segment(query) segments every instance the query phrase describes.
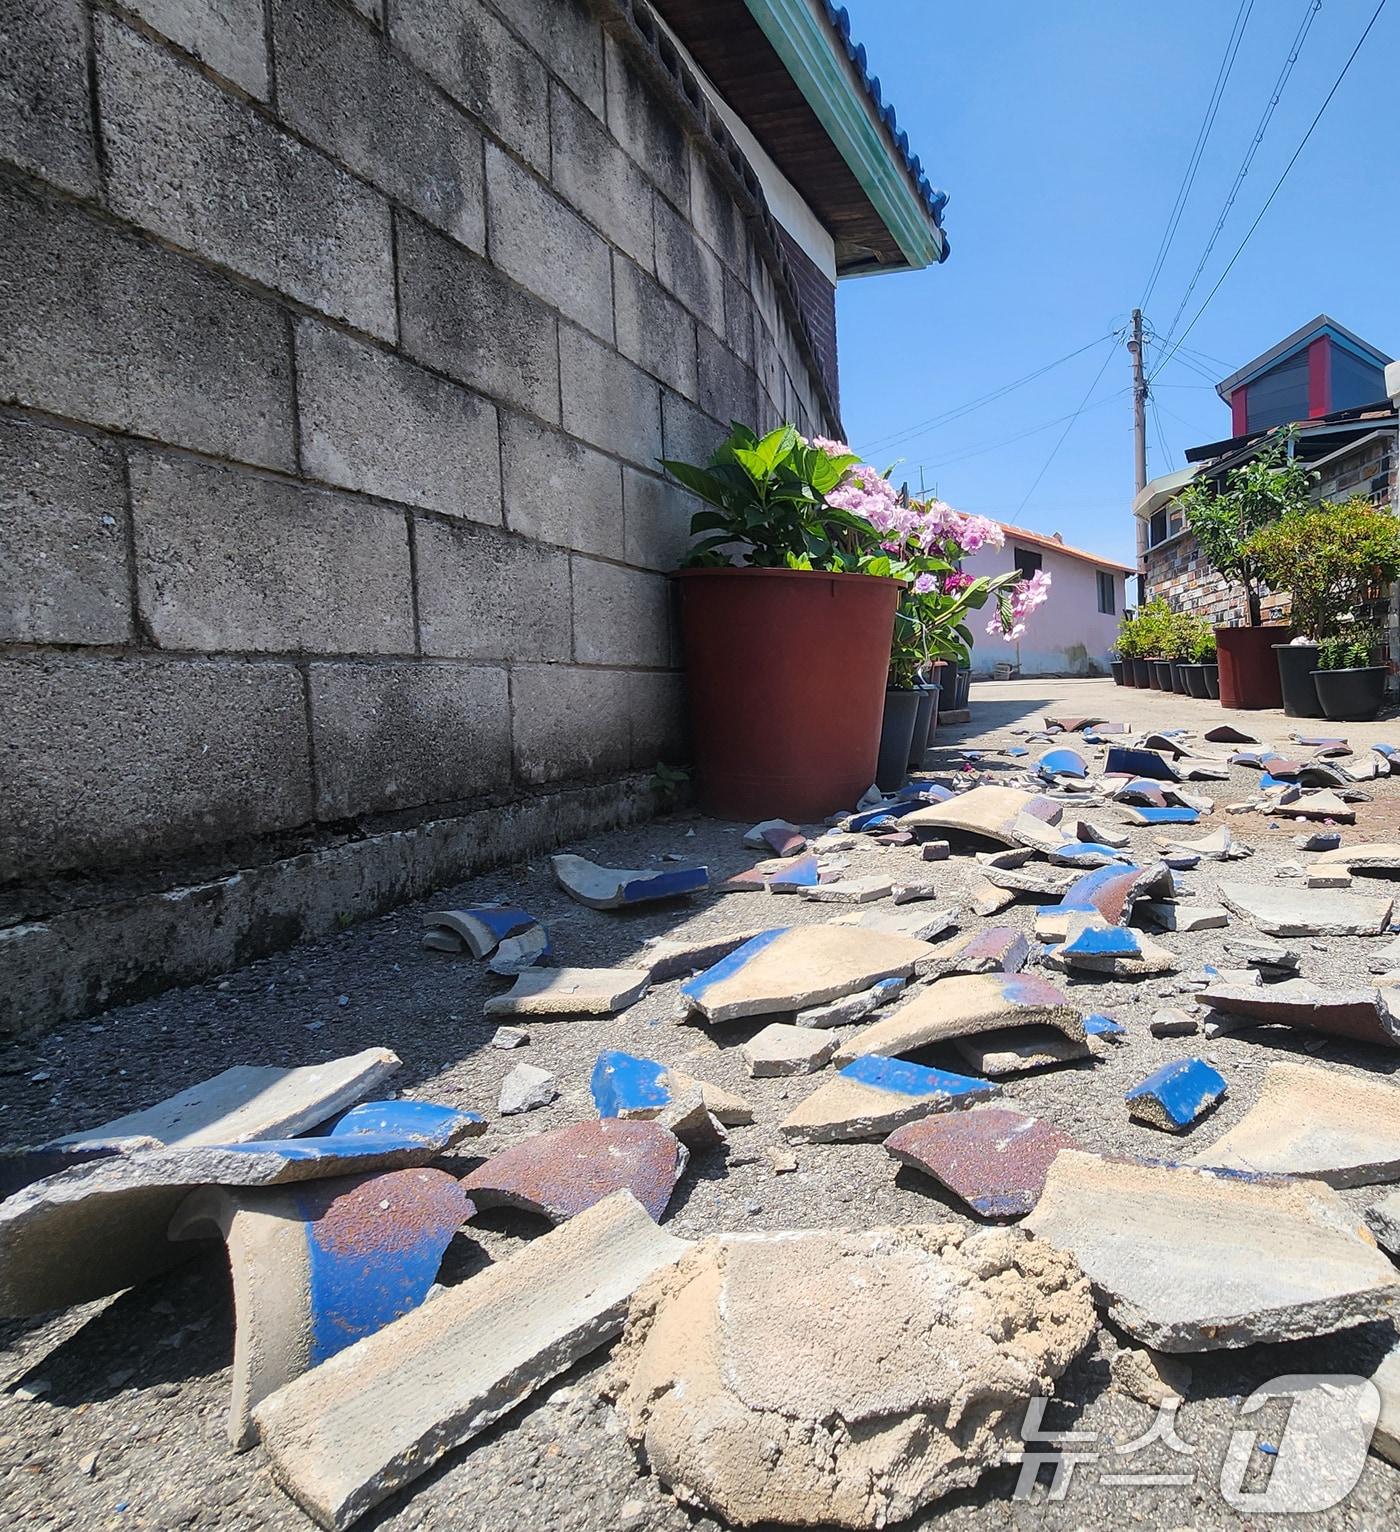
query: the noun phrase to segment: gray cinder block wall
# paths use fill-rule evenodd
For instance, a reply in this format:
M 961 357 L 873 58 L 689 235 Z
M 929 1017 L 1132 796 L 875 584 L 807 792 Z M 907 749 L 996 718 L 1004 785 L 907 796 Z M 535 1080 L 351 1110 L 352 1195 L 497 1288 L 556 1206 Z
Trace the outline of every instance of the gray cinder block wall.
M 214 971 L 514 855 L 650 812 L 650 768 L 684 760 L 682 669 L 666 576 L 684 550 L 691 504 L 657 473 L 658 456 L 704 457 L 731 418 L 835 428 L 773 225 L 747 167 L 637 0 L 124 0 L 0 0 L 0 696 L 0 973 L 8 1028 L 32 1028 Z

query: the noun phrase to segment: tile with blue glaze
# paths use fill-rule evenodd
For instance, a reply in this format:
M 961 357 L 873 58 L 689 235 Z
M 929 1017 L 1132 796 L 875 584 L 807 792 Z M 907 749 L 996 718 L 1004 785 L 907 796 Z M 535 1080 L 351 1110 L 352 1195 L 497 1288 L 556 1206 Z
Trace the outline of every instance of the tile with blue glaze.
M 456 1177 L 434 1169 L 417 1168 L 266 1190 L 207 1187 L 184 1200 L 171 1221 L 171 1239 L 192 1240 L 218 1235 L 225 1239 L 232 1271 L 237 1323 L 228 1432 L 235 1450 L 251 1446 L 256 1436 L 250 1413 L 260 1400 L 364 1337 L 372 1335 L 422 1303 L 437 1276 L 444 1252 L 457 1230 L 476 1210 Z
M 1180 779 L 1177 768 L 1156 751 L 1119 746 L 1109 746 L 1104 772 L 1111 775 L 1120 774 L 1162 781 L 1176 781 Z
M 821 1142 L 881 1138 L 898 1127 L 933 1113 L 951 1110 L 986 1100 L 999 1093 L 999 1087 L 990 1081 L 889 1058 L 866 1056 L 854 1061 L 807 1096 L 780 1125 L 780 1132 L 788 1141 Z
M 488 903 L 461 909 L 431 911 L 422 916 L 422 925 L 428 932 L 443 931 L 455 935 L 477 959 L 487 957 L 504 940 L 527 930 L 537 924 L 534 917 L 517 908 Z
M 1228 1089 L 1226 1079 L 1203 1059 L 1191 1057 L 1177 1060 L 1162 1066 L 1129 1090 L 1125 1096 L 1130 1117 L 1147 1125 L 1169 1132 L 1183 1132 L 1222 1099 Z
M 746 1100 L 708 1081 L 703 1081 L 656 1061 L 621 1051 L 607 1051 L 597 1056 L 590 1079 L 590 1091 L 600 1118 L 648 1119 L 660 1115 L 668 1106 L 694 1092 L 699 1094 L 707 1111 L 724 1126 L 742 1126 L 753 1122 L 753 1109 Z
M 1122 1041 L 1126 1036 L 1126 1028 L 1115 1019 L 1103 1013 L 1091 1013 L 1085 1017 L 1085 1027 L 1086 1035 L 1092 1037 L 1105 1037 L 1115 1041 Z
M 1146 825 L 1177 824 L 1194 824 L 1199 822 L 1200 814 L 1195 808 L 1176 806 L 1156 807 L 1148 806 L 1130 808 L 1128 812 L 1135 823 Z
M 766 892 L 777 894 L 795 893 L 804 888 L 816 886 L 820 882 L 819 860 L 815 853 L 807 852 L 790 858 L 767 860 L 733 875 L 716 886 L 716 891 L 721 893 Z
M 1048 859 L 1052 864 L 1061 866 L 1095 868 L 1116 864 L 1129 864 L 1131 859 L 1129 853 L 1097 842 L 1070 841 L 1047 852 Z
M 1041 777 L 1048 780 L 1061 776 L 1082 779 L 1088 776 L 1088 767 L 1082 756 L 1075 750 L 1068 748 L 1057 748 L 1045 752 L 1037 762 L 1036 771 Z
M 708 869 L 701 866 L 655 870 L 607 868 L 575 854 L 557 854 L 551 857 L 551 867 L 556 881 L 575 901 L 595 909 L 611 909 L 659 900 L 676 898 L 702 891 L 710 886 Z
M 870 987 L 883 978 L 909 977 L 917 964 L 935 952 L 930 943 L 857 926 L 832 924 L 773 929 L 749 941 L 709 969 L 682 984 L 680 993 L 689 1010 L 712 1023 L 806 1009 Z

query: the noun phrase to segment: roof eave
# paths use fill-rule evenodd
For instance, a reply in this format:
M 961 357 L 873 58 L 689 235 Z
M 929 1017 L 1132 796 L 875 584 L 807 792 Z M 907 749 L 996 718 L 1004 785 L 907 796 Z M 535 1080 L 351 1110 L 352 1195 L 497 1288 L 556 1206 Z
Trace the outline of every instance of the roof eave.
M 914 186 L 909 168 L 896 154 L 891 108 L 876 116 L 870 95 L 879 85 L 871 81 L 869 91 L 858 83 L 854 65 L 833 43 L 841 35 L 834 24 L 819 17 L 810 0 L 745 0 L 747 7 L 865 193 L 903 255 L 906 267 L 916 269 L 943 262 L 949 253 L 948 242 L 936 218 L 946 197 L 929 189 L 926 200 Z

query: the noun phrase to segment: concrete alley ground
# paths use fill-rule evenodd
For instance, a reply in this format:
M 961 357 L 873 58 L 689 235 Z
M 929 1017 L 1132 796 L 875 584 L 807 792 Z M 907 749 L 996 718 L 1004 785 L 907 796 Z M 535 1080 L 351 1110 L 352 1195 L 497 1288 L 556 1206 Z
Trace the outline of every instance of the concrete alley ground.
M 627 966 L 647 937 L 823 922 L 839 911 L 795 898 L 711 893 L 676 903 L 601 913 L 570 901 L 541 858 L 447 890 L 424 902 L 199 985 L 4 1048 L 0 1141 L 29 1144 L 138 1108 L 236 1063 L 304 1064 L 384 1044 L 404 1060 L 390 1089 L 484 1113 L 490 1128 L 441 1162 L 460 1172 L 533 1133 L 596 1116 L 587 1083 L 597 1053 L 616 1048 L 658 1059 L 750 1099 L 756 1122 L 730 1130 L 728 1149 L 694 1155 L 662 1222 L 674 1234 L 949 1222 L 976 1226 L 963 1204 L 911 1169 L 898 1169 L 879 1142 L 795 1145 L 796 1172 L 774 1173 L 778 1121 L 823 1077 L 749 1079 L 739 1049 L 759 1025 L 681 1026 L 675 1020 L 677 981 L 663 983 L 618 1017 L 526 1021 L 528 1047 L 496 1050 L 481 1004 L 507 986 L 470 958 L 422 949 L 420 913 L 493 899 L 525 907 L 546 924 L 561 965 Z M 304 1529 L 312 1523 L 272 1484 L 261 1448 L 233 1456 L 225 1440 L 233 1319 L 225 1257 L 217 1248 L 166 1277 L 109 1302 L 41 1321 L 8 1321 L 0 1331 L 0 1524 L 41 1528 Z M 1228 968 L 1224 938 L 1259 934 L 1238 916 L 1228 928 L 1159 937 L 1182 961 L 1178 975 L 1122 982 L 1047 975 L 1084 1009 L 1109 1013 L 1126 1025 L 1129 1040 L 1100 1059 L 1004 1079 L 1002 1100 L 1069 1131 L 1094 1150 L 1161 1157 L 1203 1149 L 1246 1115 L 1268 1062 L 1289 1057 L 1378 1079 L 1393 1076 L 1400 1054 L 1281 1027 L 1206 1038 L 1151 1037 L 1147 1024 L 1158 1007 L 1191 1003 L 1179 984 L 1209 961 Z M 598 1352 L 362 1521 L 362 1528 L 681 1532 L 720 1524 L 681 1508 L 635 1460 L 611 1407 L 595 1391 L 608 1353 Z M 945 1528 L 1238 1527 L 1241 1521 L 1216 1488 L 1240 1399 L 1279 1374 L 1371 1372 L 1392 1338 L 1384 1325 L 1315 1340 L 1188 1356 L 1193 1380 L 1176 1424 L 1189 1456 L 1156 1446 L 1132 1459 L 1132 1473 L 1188 1474 L 1187 1485 L 1107 1485 L 1085 1472 L 1055 1501 L 1042 1483 L 1027 1502 L 1012 1500 L 1017 1470 L 1005 1467 L 939 1502 L 914 1525 Z M 1358 752 L 1397 735 L 1395 724 L 1330 725 L 1269 714 L 1224 714 L 1218 705 L 1089 680 L 973 683 L 971 724 L 939 730 L 926 769 L 962 773 L 961 749 L 1000 752 L 1033 715 L 1080 714 L 1201 732 L 1223 720 L 1286 748 L 1291 728 L 1346 736 Z M 1293 822 L 1221 812 L 1256 791 L 1258 771 L 1234 767 L 1229 780 L 1188 784 L 1218 806 L 1187 838 L 1226 825 L 1256 850 L 1245 862 L 1205 862 L 1183 876 L 1194 902 L 1211 902 L 1222 877 L 1287 888 L 1275 870 L 1298 856 Z M 1046 1428 L 1090 1433 L 1103 1456 L 1149 1432 L 1155 1412 L 1109 1385 L 1109 1362 L 1120 1341 L 1105 1326 L 1059 1384 Z M 682 815 L 568 847 L 609 866 L 662 868 L 667 853 L 707 864 L 715 881 L 754 864 L 738 826 Z M 1179 1144 L 1127 1118 L 1124 1090 L 1163 1063 L 1192 1052 L 1210 1059 L 1230 1082 L 1224 1103 Z M 937 883 L 940 903 L 963 906 L 981 869 L 969 853 L 925 864 L 918 849 L 866 843 L 848 852 L 850 876 L 896 869 Z M 442 1274 L 451 1284 L 510 1254 L 545 1226 L 521 1214 L 486 1213 L 457 1235 Z M 1292 940 L 1303 976 L 1330 987 L 1369 986 L 1377 938 L 1305 937 Z M 1288 1519 L 1293 1526 L 1352 1529 L 1392 1520 L 1400 1472 L 1372 1455 L 1353 1494 L 1336 1509 Z M 522 1060 L 551 1071 L 560 1094 L 547 1108 L 501 1119 L 495 1109 L 501 1081 Z M 1400 841 L 1400 780 L 1361 783 L 1371 797 L 1342 841 Z M 989 922 L 965 913 L 959 930 L 995 923 L 1030 929 L 1037 900 L 1023 898 Z M 1284 1401 L 1248 1421 L 1264 1440 L 1284 1429 Z M 1357 1215 L 1385 1190 L 1371 1185 L 1339 1193 Z M 1130 828 L 1136 861 L 1155 859 L 1154 830 Z M 1025 764 L 994 753 L 977 765 L 1010 776 Z M 1121 810 L 1093 808 L 1091 817 L 1121 820 Z

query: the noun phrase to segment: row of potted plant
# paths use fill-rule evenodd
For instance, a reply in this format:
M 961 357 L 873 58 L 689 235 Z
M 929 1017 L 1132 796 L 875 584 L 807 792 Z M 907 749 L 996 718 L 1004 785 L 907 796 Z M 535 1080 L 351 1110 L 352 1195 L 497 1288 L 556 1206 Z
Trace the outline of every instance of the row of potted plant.
M 1373 717 L 1383 703 L 1390 667 L 1378 661 L 1385 640 L 1366 612 L 1400 575 L 1400 520 L 1363 499 L 1315 503 L 1311 496 L 1316 477 L 1294 456 L 1292 431 L 1282 431 L 1249 463 L 1232 471 L 1221 485 L 1192 485 L 1179 496 L 1188 524 L 1208 564 L 1240 591 L 1245 623 L 1214 628 L 1217 694 L 1225 707 L 1248 709 L 1279 707 L 1292 716 L 1355 720 Z M 1211 681 L 1202 623 L 1171 612 L 1163 601 L 1147 603 L 1119 634 L 1123 684 L 1143 684 L 1140 661 L 1149 661 L 1147 684 L 1156 684 L 1153 663 L 1189 660 L 1207 666 L 1206 678 L 1181 676 L 1186 688 Z M 1291 596 L 1289 625 L 1262 623 L 1262 596 L 1286 592 Z
M 1125 620 L 1118 633 L 1112 665 L 1114 679 L 1118 684 L 1178 692 L 1204 699 L 1219 697 L 1219 678 L 1214 627 L 1204 618 L 1171 611 L 1165 600 L 1157 598 L 1143 606 L 1132 619 Z
M 997 523 L 912 497 L 840 442 L 804 438 L 789 424 L 762 436 L 737 422 L 704 465 L 663 460 L 671 476 L 705 503 L 690 523 L 694 542 L 679 576 L 698 802 L 704 811 L 723 818 L 751 819 L 779 815 L 806 823 L 852 805 L 874 781 L 887 790 L 901 785 L 924 752 L 915 730 L 931 730 L 941 667 L 965 674 L 970 663 L 972 614 L 992 605 L 987 631 L 1013 641 L 1048 593 L 1049 576 L 968 577 L 960 568 L 963 557 L 1004 537 Z

